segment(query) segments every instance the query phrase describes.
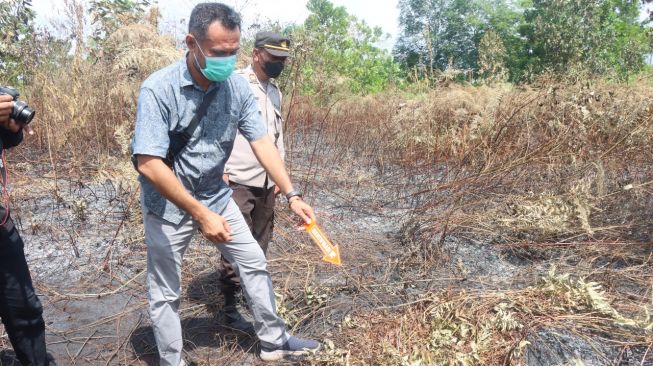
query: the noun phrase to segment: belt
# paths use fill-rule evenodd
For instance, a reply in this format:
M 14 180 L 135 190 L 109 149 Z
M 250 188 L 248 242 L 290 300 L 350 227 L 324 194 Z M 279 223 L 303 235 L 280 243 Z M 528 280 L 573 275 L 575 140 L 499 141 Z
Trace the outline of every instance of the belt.
M 270 190 L 274 190 L 274 186 L 269 188 L 261 187 L 256 187 L 242 184 L 231 181 L 229 181 L 229 186 L 232 187 L 243 187 L 255 193 L 263 194 L 269 192 Z

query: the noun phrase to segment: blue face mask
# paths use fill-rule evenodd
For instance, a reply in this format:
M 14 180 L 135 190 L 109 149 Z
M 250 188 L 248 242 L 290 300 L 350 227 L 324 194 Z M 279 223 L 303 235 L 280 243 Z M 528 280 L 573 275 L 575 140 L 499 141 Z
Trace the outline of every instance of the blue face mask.
M 194 55 L 196 64 L 204 76 L 209 80 L 215 82 L 220 82 L 226 80 L 234 70 L 236 61 L 236 55 L 221 57 L 209 57 L 205 54 L 197 41 L 196 44 L 205 59 L 206 67 L 202 69 L 194 53 Z

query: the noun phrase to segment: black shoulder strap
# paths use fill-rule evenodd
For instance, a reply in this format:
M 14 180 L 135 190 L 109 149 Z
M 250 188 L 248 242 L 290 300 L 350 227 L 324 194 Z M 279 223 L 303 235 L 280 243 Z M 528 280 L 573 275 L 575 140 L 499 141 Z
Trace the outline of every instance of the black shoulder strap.
M 199 108 L 196 114 L 184 131 L 181 132 L 186 141 L 187 142 L 193 134 L 202 119 L 206 114 L 208 108 L 217 92 L 221 88 L 217 87 L 212 90 L 212 91 L 205 95 Z
M 199 125 L 204 116 L 205 116 L 209 106 L 220 88 L 216 87 L 204 96 L 202 102 L 195 115 L 187 127 L 182 131 L 175 131 L 169 132 L 170 142 L 168 153 L 166 158 L 168 165 L 172 165 L 174 159 L 185 147 Z

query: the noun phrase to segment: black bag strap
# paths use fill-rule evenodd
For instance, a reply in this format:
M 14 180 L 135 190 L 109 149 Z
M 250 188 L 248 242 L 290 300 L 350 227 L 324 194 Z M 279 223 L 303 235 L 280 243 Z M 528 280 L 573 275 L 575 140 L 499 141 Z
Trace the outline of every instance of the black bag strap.
M 204 116 L 205 116 L 209 106 L 215 97 L 220 87 L 216 87 L 203 96 L 201 104 L 192 120 L 186 128 L 182 131 L 169 131 L 168 133 L 170 141 L 169 142 L 169 147 L 166 156 L 163 160 L 169 167 L 173 167 L 175 158 L 185 147 L 197 128 Z M 138 170 L 138 163 L 136 155 L 132 155 L 131 160 L 135 169 Z
M 172 158 L 171 161 L 183 150 L 199 125 L 199 124 L 206 114 L 209 106 L 220 88 L 216 87 L 204 96 L 202 102 L 195 115 L 189 124 L 184 130 L 179 132 L 175 131 L 169 133 L 170 139 L 170 145 L 168 153 L 168 158 Z

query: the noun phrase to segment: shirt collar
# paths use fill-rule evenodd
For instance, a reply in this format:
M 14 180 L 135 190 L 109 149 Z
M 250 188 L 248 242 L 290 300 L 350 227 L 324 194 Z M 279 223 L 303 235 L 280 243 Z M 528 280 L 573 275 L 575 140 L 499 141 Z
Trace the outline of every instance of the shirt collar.
M 250 63 L 244 70 L 244 73 L 249 81 L 252 77 L 264 92 L 265 91 L 266 91 L 268 85 L 271 84 L 276 85 L 273 83 L 273 79 L 268 79 L 268 81 L 261 81 L 257 76 L 253 69 L 253 67 Z
M 179 62 L 179 71 L 180 83 L 181 87 L 190 86 L 194 84 L 194 82 L 187 66 L 187 59 L 188 53 L 186 53 L 185 57 L 182 58 Z
M 251 64 L 244 69 L 244 74 L 246 74 L 249 79 L 250 77 L 250 75 L 254 75 L 255 78 L 258 83 L 259 81 L 255 74 Z

